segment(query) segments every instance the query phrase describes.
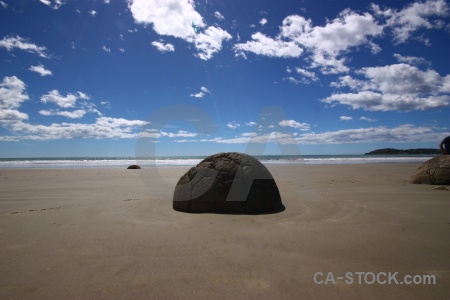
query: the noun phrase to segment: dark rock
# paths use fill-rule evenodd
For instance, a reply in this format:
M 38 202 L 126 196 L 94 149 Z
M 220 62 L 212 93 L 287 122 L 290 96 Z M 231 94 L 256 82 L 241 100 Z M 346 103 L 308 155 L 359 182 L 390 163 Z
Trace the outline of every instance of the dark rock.
M 131 165 L 126 168 L 128 169 L 140 169 L 142 168 L 138 165 Z
M 233 152 L 219 153 L 206 158 L 181 177 L 176 186 L 173 197 L 173 209 L 178 211 L 194 213 L 218 213 L 241 214 L 260 214 L 280 212 L 284 209 L 276 182 L 265 166 L 255 158 L 245 154 Z
M 419 184 L 445 185 L 450 185 L 450 155 L 442 155 L 431 159 L 422 164 L 410 178 L 410 183 Z

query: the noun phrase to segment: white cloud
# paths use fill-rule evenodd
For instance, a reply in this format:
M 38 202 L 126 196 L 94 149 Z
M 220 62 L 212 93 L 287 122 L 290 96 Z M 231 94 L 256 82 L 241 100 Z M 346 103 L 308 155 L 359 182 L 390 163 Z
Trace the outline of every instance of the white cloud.
M 218 11 L 217 10 L 214 14 L 215 17 L 220 20 L 224 20 L 226 18 Z
M 25 101 L 29 99 L 28 95 L 25 92 L 25 84 L 19 79 L 15 76 L 9 77 L 4 77 L 2 82 L 0 84 L 0 123 L 3 124 L 7 123 L 12 123 L 23 120 L 28 119 L 28 115 L 24 113 L 17 110 L 21 105 Z
M 377 120 L 367 117 L 363 116 L 358 119 L 361 120 L 369 122 L 374 122 Z
M 174 36 L 175 37 L 190 41 L 194 41 L 195 32 L 192 27 L 192 22 L 199 28 L 206 27 L 201 16 L 195 9 L 194 1 L 190 0 L 157 0 L 153 1 L 141 0 L 131 0 L 129 3 L 129 8 L 136 23 L 149 24 L 153 24 L 153 29 L 160 35 Z
M 86 94 L 82 92 L 78 91 L 77 91 L 78 98 L 88 100 L 91 98 Z
M 338 17 L 324 26 L 310 27 L 310 24 L 304 24 L 296 31 L 291 27 L 289 37 L 301 45 L 308 48 L 313 53 L 312 58 L 313 60 L 312 67 L 321 67 L 323 73 L 332 73 L 347 72 L 348 68 L 344 64 L 345 58 L 338 58 L 346 53 L 353 47 L 364 45 L 370 43 L 368 38 L 380 35 L 382 33 L 383 27 L 376 22 L 372 15 L 366 13 L 362 15 L 349 10 L 344 10 Z
M 394 56 L 400 63 L 406 63 L 406 64 L 418 66 L 419 65 L 425 65 L 430 66 L 431 64 L 431 62 L 430 62 L 425 59 L 420 57 L 410 56 L 403 56 L 399 54 L 395 53 Z
M 283 127 L 290 127 L 301 130 L 302 131 L 306 131 L 310 130 L 310 124 L 306 123 L 300 123 L 294 120 L 282 120 L 277 124 Z
M 412 95 L 388 94 L 384 94 L 367 91 L 363 91 L 358 93 L 336 94 L 326 98 L 323 101 L 328 103 L 337 102 L 341 104 L 348 105 L 355 109 L 362 109 L 372 111 L 384 111 L 395 110 L 402 111 L 423 110 L 447 106 L 449 106 L 450 96 L 437 96 L 419 97 Z
M 86 114 L 86 110 L 64 111 L 45 110 L 41 110 L 38 112 L 42 115 L 47 116 L 55 116 L 53 115 L 63 116 L 68 118 L 75 119 L 81 118 Z
M 58 9 L 64 4 L 65 4 L 64 1 L 60 0 L 52 0 L 54 1 L 48 0 L 38 0 L 42 3 L 48 6 L 53 9 L 57 10 Z
M 298 57 L 302 54 L 303 50 L 295 43 L 291 41 L 286 41 L 279 39 L 273 39 L 264 35 L 264 34 L 258 32 L 252 35 L 252 40 L 245 43 L 239 43 L 234 46 L 237 55 L 241 55 L 245 57 L 244 52 L 251 52 L 260 55 L 272 57 Z
M 430 19 L 433 17 L 444 17 L 449 15 L 449 6 L 445 0 L 428 0 L 424 2 L 415 2 L 398 11 L 393 9 L 381 9 L 377 4 L 372 4 L 372 10 L 379 16 L 381 16 L 387 19 L 387 25 L 392 29 L 394 36 L 394 42 L 398 44 L 406 42 L 410 38 L 412 34 L 420 29 L 428 29 L 441 28 L 442 24 L 441 22 L 434 22 Z
M 93 16 L 94 16 L 98 13 L 94 10 L 90 10 L 92 11 L 87 12 Z
M 61 95 L 58 90 L 52 90 L 40 98 L 43 103 L 47 103 L 50 102 L 54 103 L 58 106 L 64 108 L 66 108 L 73 107 L 78 98 L 76 95 L 69 93 L 65 96 Z
M 14 122 L 16 121 L 28 119 L 28 115 L 17 110 L 11 109 L 0 109 L 0 125 L 1 123 Z
M 433 108 L 448 106 L 450 101 L 450 75 L 442 77 L 434 70 L 421 71 L 416 67 L 405 64 L 395 64 L 382 67 L 374 67 L 364 68 L 358 72 L 366 77 L 366 80 L 361 80 L 346 76 L 339 78 L 340 81 L 332 84 L 332 86 L 341 87 L 347 86 L 358 92 L 356 93 L 347 93 L 335 94 L 322 100 L 323 102 L 330 103 L 336 102 L 345 105 L 349 105 L 354 109 L 361 109 L 377 111 L 400 110 L 400 111 L 423 110 Z
M 250 122 L 246 122 L 245 125 L 252 127 L 252 126 L 256 126 L 257 124 L 258 123 L 252 121 Z
M 52 71 L 45 69 L 45 67 L 41 64 L 36 66 L 32 66 L 28 69 L 31 71 L 39 73 L 42 76 L 53 76 Z
M 342 121 L 348 121 L 353 119 L 353 117 L 347 116 L 341 116 L 338 118 Z
M 380 51 L 379 46 L 373 43 L 370 38 L 381 35 L 384 26 L 378 24 L 372 15 L 368 13 L 359 14 L 348 9 L 340 13 L 339 17 L 329 22 L 324 26 L 312 26 L 312 21 L 301 16 L 295 15 L 288 16 L 284 19 L 280 28 L 280 33 L 274 38 L 268 37 L 259 32 L 252 35 L 252 40 L 245 43 L 235 45 L 235 50 L 238 55 L 242 55 L 242 51 L 251 52 L 260 55 L 282 57 L 299 57 L 305 49 L 308 50 L 309 58 L 312 62 L 310 67 L 320 67 L 323 73 L 334 73 L 347 72 L 349 69 L 345 65 L 346 59 L 344 56 L 352 48 L 364 45 L 369 45 L 373 52 Z
M 29 97 L 25 91 L 25 83 L 19 79 L 15 75 L 10 77 L 4 77 L 2 82 L 0 84 L 0 110 L 7 109 L 16 109 L 20 107 L 23 102 L 29 99 Z
M 312 82 L 316 82 L 319 80 L 315 72 L 309 71 L 305 69 L 301 68 L 295 68 L 296 72 L 301 76 L 300 79 L 294 78 L 296 77 L 291 76 L 284 78 L 283 79 L 295 84 L 309 84 Z M 291 70 L 288 66 L 287 71 L 288 73 L 292 73 L 292 68 Z
M 100 104 L 104 106 L 106 108 L 111 108 L 111 105 L 109 101 L 101 101 Z
M 160 133 L 161 136 L 164 136 L 172 138 L 177 137 L 195 137 L 199 134 L 195 133 L 191 133 L 183 130 L 180 130 L 176 133 L 170 133 L 162 131 Z
M 41 57 L 45 58 L 49 58 L 49 56 L 46 52 L 46 47 L 41 46 L 37 46 L 37 45 L 29 42 L 25 39 L 17 35 L 15 37 L 11 36 L 6 36 L 1 40 L 0 41 L 0 47 L 6 48 L 9 52 L 10 51 L 16 48 L 22 50 L 39 55 Z
M 298 144 L 297 140 L 289 134 L 277 132 L 272 132 L 266 134 L 260 135 L 256 135 L 253 133 L 245 133 L 238 137 L 226 139 L 221 139 L 223 138 L 213 140 L 218 143 L 233 144 L 254 143 L 263 143 L 276 142 L 282 144 Z
M 107 47 L 104 45 L 102 45 L 101 49 L 108 53 L 111 53 L 111 49 Z
M 231 129 L 235 129 L 241 126 L 240 125 L 240 124 L 233 121 L 232 122 L 228 122 L 226 126 Z
M 302 144 L 333 144 L 374 143 L 384 143 L 388 142 L 393 143 L 417 143 L 418 141 L 423 142 L 434 142 L 442 139 L 442 133 L 435 132 L 432 128 L 423 126 L 416 126 L 409 124 L 405 124 L 392 128 L 388 128 L 383 126 L 375 127 L 353 129 L 349 129 L 334 131 L 319 133 L 307 133 L 298 138 L 297 141 Z
M 119 48 L 118 50 L 123 53 L 125 52 L 125 49 L 123 48 Z
M 106 4 L 110 4 L 110 0 L 104 0 L 105 5 Z
M 314 72 L 310 71 L 300 68 L 296 68 L 296 72 L 300 75 L 304 77 L 306 77 L 312 80 L 313 81 L 318 81 L 318 77 L 317 76 Z
M 203 86 L 200 88 L 200 92 L 193 94 L 189 95 L 191 96 L 189 97 L 202 98 L 207 94 L 210 94 L 211 93 L 210 90 Z
M 5 9 L 7 9 L 8 5 L 8 4 L 2 1 L 0 1 L 0 5 Z
M 423 126 L 417 126 L 409 124 L 404 124 L 396 127 L 390 128 L 384 126 L 363 128 L 348 129 L 318 133 L 313 132 L 300 134 L 296 133 L 291 134 L 287 133 L 276 132 L 276 131 L 259 135 L 254 132 L 243 133 L 238 136 L 231 138 L 216 137 L 209 139 L 189 139 L 177 140 L 174 142 L 212 142 L 226 144 L 266 143 L 273 142 L 284 144 L 333 144 L 380 143 L 417 143 L 417 141 L 424 142 L 433 142 L 441 140 L 447 133 L 445 132 L 436 132 L 434 128 Z
M 211 59 L 214 54 L 221 50 L 223 41 L 231 39 L 231 35 L 224 30 L 218 27 L 210 26 L 203 32 L 197 33 L 199 29 L 206 27 L 202 17 L 195 9 L 195 3 L 191 0 L 157 0 L 153 1 L 139 0 L 129 0 L 129 8 L 136 23 L 147 24 L 152 24 L 154 29 L 158 34 L 180 38 L 190 43 L 194 43 L 195 47 L 199 52 L 197 56 L 205 61 Z
M 129 120 L 118 118 L 99 117 L 95 123 L 91 124 L 69 123 L 64 122 L 59 124 L 55 123 L 48 126 L 44 125 L 36 125 L 25 123 L 20 121 L 13 124 L 11 128 L 17 135 L 17 139 L 26 140 L 49 140 L 62 139 L 85 138 L 103 139 L 108 138 L 134 138 L 138 137 L 138 133 L 136 131 L 142 126 L 148 124 L 148 122 L 137 120 Z
M 153 41 L 151 44 L 156 47 L 158 51 L 163 52 L 171 52 L 175 51 L 174 45 L 169 43 L 165 44 L 157 41 Z
M 259 25 L 265 26 L 263 25 L 267 24 L 268 20 L 266 18 L 262 18 L 259 23 L 261 24 Z
M 203 60 L 207 60 L 211 59 L 214 54 L 220 51 L 222 47 L 222 43 L 224 40 L 228 40 L 232 38 L 230 34 L 222 29 L 214 26 L 209 26 L 204 32 L 200 33 L 195 36 L 194 42 L 196 49 L 200 52 L 196 55 Z
M 311 83 L 307 80 L 304 79 L 306 78 L 297 79 L 291 76 L 283 78 L 283 80 L 286 80 L 292 83 L 297 84 L 307 84 Z

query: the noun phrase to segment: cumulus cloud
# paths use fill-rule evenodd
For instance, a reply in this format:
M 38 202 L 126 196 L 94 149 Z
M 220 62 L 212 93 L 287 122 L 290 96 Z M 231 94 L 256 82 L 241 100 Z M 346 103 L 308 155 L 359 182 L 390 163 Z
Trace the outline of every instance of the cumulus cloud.
M 431 62 L 430 62 L 425 59 L 420 57 L 410 56 L 403 56 L 399 54 L 395 53 L 394 56 L 400 63 L 405 63 L 409 65 L 420 66 L 418 65 L 423 65 L 430 66 L 431 64 Z
M 347 72 L 348 68 L 344 65 L 346 58 L 339 58 L 346 53 L 353 47 L 364 45 L 369 43 L 371 37 L 379 36 L 382 32 L 383 26 L 377 23 L 373 16 L 368 13 L 359 14 L 348 9 L 340 13 L 337 18 L 329 22 L 324 26 L 312 26 L 311 21 L 299 16 L 290 16 L 283 21 L 282 34 L 285 37 L 291 39 L 300 45 L 307 48 L 312 54 L 312 67 L 320 67 L 323 73 L 332 73 Z
M 36 66 L 32 66 L 28 69 L 31 71 L 39 73 L 42 76 L 53 76 L 52 71 L 45 69 L 45 67 L 41 64 Z
M 374 122 L 377 120 L 367 117 L 363 116 L 358 119 L 361 120 L 369 122 Z
M 226 18 L 218 11 L 217 10 L 214 14 L 215 17 L 220 20 L 224 20 Z
M 322 101 L 330 103 L 335 101 L 341 104 L 348 105 L 355 109 L 361 109 L 373 111 L 382 111 L 397 110 L 402 111 L 423 110 L 441 107 L 448 106 L 450 98 L 449 96 L 440 96 L 418 97 L 411 95 L 385 94 L 377 93 L 369 91 L 365 91 L 357 93 L 335 94 Z
M 133 138 L 137 137 L 137 130 L 141 127 L 148 124 L 149 122 L 138 120 L 129 120 L 121 118 L 117 118 L 103 117 L 99 111 L 95 109 L 95 105 L 87 101 L 91 98 L 86 94 L 82 92 L 78 92 L 75 94 L 60 95 L 58 91 L 54 90 L 41 97 L 41 99 L 44 103 L 51 102 L 60 107 L 66 108 L 75 106 L 76 101 L 80 100 L 81 109 L 77 109 L 73 111 L 47 110 L 40 110 L 39 113 L 43 115 L 50 116 L 58 115 L 73 119 L 82 118 L 86 112 L 93 112 L 99 115 L 94 124 L 69 123 L 65 122 L 61 123 L 54 123 L 50 125 L 31 124 L 23 121 L 28 120 L 28 115 L 18 110 L 23 102 L 29 99 L 26 93 L 26 84 L 15 76 L 5 77 L 0 84 L 0 124 L 15 134 L 14 136 L 3 136 L 0 140 L 7 141 L 32 140 L 46 140 L 80 138 L 93 138 L 97 139 L 106 138 Z
M 33 53 L 43 58 L 47 58 L 51 57 L 46 53 L 46 47 L 40 46 L 38 46 L 17 35 L 15 37 L 13 36 L 6 36 L 1 40 L 0 41 L 0 47 L 6 48 L 6 50 L 11 51 L 15 49 L 18 49 Z
M 246 122 L 245 125 L 252 127 L 252 126 L 256 126 L 257 124 L 258 123 L 252 121 L 250 122 Z
M 314 72 L 310 71 L 301 68 L 297 68 L 295 69 L 298 74 L 309 79 L 313 81 L 318 81 L 318 77 L 317 76 Z
M 23 102 L 29 99 L 29 97 L 25 91 L 26 86 L 25 83 L 15 76 L 9 77 L 4 77 L 2 82 L 0 84 L 0 109 L 15 109 L 19 108 L 22 103 Z
M 158 51 L 163 52 L 171 52 L 175 51 L 175 49 L 174 45 L 169 43 L 165 44 L 161 42 L 155 41 L 154 40 L 151 44 L 156 47 Z
M 177 133 L 173 133 L 161 131 L 160 134 L 160 136 L 164 136 L 172 138 L 181 137 L 195 137 L 199 134 L 195 133 L 192 133 L 187 131 L 181 130 L 180 129 Z
M 161 0 L 152 1 L 140 0 L 131 0 L 129 3 L 129 8 L 134 18 L 135 22 L 143 24 L 152 24 L 154 30 L 157 34 L 180 38 L 190 43 L 194 43 L 195 47 L 199 52 L 197 55 L 200 59 L 207 60 L 211 59 L 213 55 L 221 50 L 223 41 L 231 39 L 231 35 L 223 29 L 213 26 L 206 28 L 203 32 L 197 33 L 197 29 L 193 28 L 194 23 L 196 28 L 201 29 L 206 27 L 202 17 L 195 9 L 195 3 L 191 0 L 169 0 L 165 1 Z M 219 16 L 220 13 L 215 16 Z
M 204 32 L 200 33 L 195 36 L 194 43 L 196 48 L 199 52 L 197 55 L 200 59 L 207 60 L 211 59 L 215 53 L 219 52 L 222 48 L 222 43 L 224 40 L 228 40 L 232 38 L 230 34 L 224 30 L 218 27 L 210 26 Z
M 222 138 L 213 140 L 215 142 L 219 143 L 232 144 L 256 143 L 263 143 L 276 142 L 282 144 L 297 144 L 298 142 L 289 134 L 278 132 L 273 132 L 260 135 L 256 135 L 252 133 L 248 134 L 244 133 L 240 136 L 233 138 L 224 139 Z
M 11 122 L 19 121 L 28 119 L 28 115 L 25 113 L 21 112 L 17 110 L 11 109 L 0 109 L 0 123 Z
M 90 10 L 92 11 L 87 12 L 93 16 L 94 16 L 98 13 L 94 10 Z
M 384 143 L 388 142 L 393 143 L 407 143 L 428 142 L 442 140 L 443 132 L 435 132 L 432 128 L 424 126 L 416 126 L 409 124 L 405 124 L 394 128 L 390 128 L 382 126 L 378 127 L 361 128 L 355 129 L 349 129 L 319 133 L 307 133 L 298 138 L 297 141 L 303 144 L 342 144 L 365 143 Z
M 78 99 L 83 99 L 88 100 L 89 96 L 82 92 L 78 92 L 75 94 L 69 93 L 68 92 L 66 96 L 61 95 L 58 90 L 53 90 L 49 92 L 41 97 L 40 100 L 44 103 L 53 103 L 62 108 L 66 108 L 73 107 Z
M 372 10 L 379 16 L 381 16 L 387 19 L 387 26 L 392 29 L 394 43 L 398 44 L 403 43 L 409 40 L 413 33 L 421 29 L 430 29 L 441 28 L 442 24 L 441 22 L 434 22 L 433 18 L 440 17 L 444 17 L 449 15 L 449 4 L 444 0 L 428 0 L 424 2 L 417 2 L 410 4 L 401 10 L 397 10 L 388 8 L 384 9 L 375 4 L 372 4 Z
M 210 94 L 211 93 L 209 89 L 203 86 L 200 88 L 200 92 L 189 95 L 191 96 L 189 97 L 202 98 L 207 94 Z
M 267 24 L 268 20 L 266 18 L 262 18 L 259 23 L 260 25 L 265 26 L 263 25 Z
M 272 57 L 298 57 L 302 54 L 303 50 L 295 43 L 291 41 L 286 41 L 279 39 L 275 39 L 268 37 L 263 34 L 258 32 L 252 35 L 252 40 L 245 43 L 239 43 L 234 46 L 237 55 L 245 57 L 245 52 L 251 52 L 255 54 Z
M 293 134 L 278 132 L 273 132 L 261 134 L 253 133 L 242 133 L 241 135 L 231 138 L 216 137 L 211 139 L 191 139 L 177 140 L 177 142 L 211 142 L 229 144 L 262 143 L 276 142 L 282 144 L 339 144 L 376 143 L 416 143 L 417 141 L 426 142 L 434 142 L 440 140 L 449 133 L 443 132 L 437 132 L 434 128 L 425 126 L 417 126 L 409 124 L 404 124 L 396 127 L 390 128 L 384 126 L 363 128 L 349 129 L 316 133 L 313 132 L 300 134 L 294 133 Z
M 290 127 L 301 130 L 302 131 L 306 131 L 310 130 L 310 124 L 306 123 L 301 123 L 294 120 L 282 120 L 277 124 L 283 127 Z
M 323 73 L 333 73 L 346 72 L 350 69 L 344 65 L 346 59 L 341 57 L 349 51 L 352 47 L 356 47 L 364 45 L 370 45 L 373 49 L 376 45 L 369 39 L 382 34 L 383 26 L 377 23 L 374 17 L 368 13 L 359 14 L 348 9 L 341 12 L 336 19 L 327 22 L 326 26 L 313 26 L 311 20 L 298 15 L 293 15 L 289 16 L 284 19 L 280 28 L 280 33 L 274 38 L 268 37 L 259 32 L 252 35 L 252 41 L 235 45 L 235 50 L 239 56 L 243 51 L 254 53 L 260 55 L 282 57 L 298 57 L 302 54 L 304 50 L 308 50 L 309 58 L 312 62 L 310 67 L 320 67 Z
M 376 111 L 398 110 L 403 111 L 420 110 L 448 106 L 450 101 L 450 74 L 443 78 L 435 70 L 430 70 L 422 71 L 416 67 L 405 64 L 387 65 L 389 66 L 364 68 L 357 73 L 364 75 L 365 79 L 356 79 L 349 76 L 340 77 L 338 82 L 333 83 L 332 86 L 339 87 L 348 87 L 357 93 L 340 93 L 334 94 L 321 101 L 328 103 L 338 103 L 351 106 L 354 109 L 362 109 Z
M 306 70 L 307 69 L 299 68 L 295 68 L 296 72 L 300 75 L 300 78 L 298 79 L 292 76 L 287 77 L 282 79 L 295 84 L 310 84 L 311 82 L 315 82 L 319 81 L 319 80 L 315 72 Z M 292 73 L 292 69 L 288 67 L 286 71 L 290 74 Z
M 157 0 L 153 1 L 141 0 L 131 0 L 129 3 L 129 8 L 135 20 L 135 22 L 143 24 L 152 24 L 154 30 L 160 35 L 172 36 L 186 40 L 194 40 L 195 32 L 192 27 L 192 23 L 193 23 L 200 28 L 206 27 L 201 16 L 195 9 L 195 5 L 193 1 L 189 0 Z
M 42 3 L 53 9 L 57 10 L 58 9 L 64 4 L 64 1 L 60 0 L 52 0 L 54 1 L 48 0 L 38 0 Z
M 41 110 L 38 112 L 42 115 L 47 116 L 53 116 L 55 115 L 62 116 L 73 119 L 78 119 L 83 117 L 86 113 L 86 112 L 87 111 L 79 109 L 81 110 L 70 111 L 46 110 Z
M 348 121 L 353 119 L 353 117 L 347 116 L 341 116 L 338 118 L 342 121 Z
M 226 126 L 231 129 L 235 129 L 241 126 L 240 125 L 240 124 L 233 121 L 232 122 L 228 122 Z
M 128 120 L 120 118 L 99 117 L 96 122 L 92 124 L 72 123 L 54 123 L 50 125 L 36 125 L 18 121 L 11 126 L 12 131 L 18 134 L 15 138 L 23 140 L 51 140 L 62 139 L 85 138 L 103 139 L 108 138 L 135 138 L 138 136 L 137 129 L 149 123 L 141 120 Z
M 2 82 L 0 84 L 0 123 L 6 123 L 28 119 L 28 115 L 25 113 L 19 111 L 18 109 L 24 101 L 28 100 L 29 98 L 25 91 L 26 86 L 24 82 L 23 82 L 15 76 L 9 77 L 4 77 Z
M 111 49 L 107 47 L 104 45 L 102 45 L 101 49 L 108 53 L 111 53 Z

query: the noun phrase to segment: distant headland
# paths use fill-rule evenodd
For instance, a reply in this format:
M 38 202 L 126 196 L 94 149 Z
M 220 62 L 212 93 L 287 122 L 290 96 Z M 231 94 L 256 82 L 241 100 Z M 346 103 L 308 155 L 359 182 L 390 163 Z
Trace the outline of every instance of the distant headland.
M 371 151 L 372 152 L 365 153 L 365 155 L 383 155 L 388 154 L 386 155 L 399 154 L 442 154 L 441 150 L 437 149 L 429 148 L 406 149 L 382 148 L 384 149 L 379 149 Z

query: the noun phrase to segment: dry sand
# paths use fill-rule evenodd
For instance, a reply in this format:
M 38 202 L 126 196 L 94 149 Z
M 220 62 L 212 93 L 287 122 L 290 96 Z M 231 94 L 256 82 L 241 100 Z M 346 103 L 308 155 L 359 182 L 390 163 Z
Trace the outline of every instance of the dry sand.
M 431 190 L 432 186 L 408 184 L 408 178 L 420 164 L 371 164 L 367 165 L 330 165 L 268 166 L 278 185 L 286 211 L 276 214 L 251 216 L 245 215 L 186 214 L 172 210 L 172 193 L 177 180 L 189 168 L 185 167 L 150 168 L 139 170 L 113 169 L 0 169 L 0 299 L 187 299 L 192 298 L 223 299 L 450 299 L 450 191 Z M 399 272 L 395 279 L 402 281 L 404 275 L 435 275 L 435 285 L 376 284 L 359 283 L 356 272 Z M 314 275 L 318 271 L 325 275 L 330 272 L 336 277 L 352 271 L 355 283 L 347 284 L 338 278 L 335 284 L 314 284 Z

